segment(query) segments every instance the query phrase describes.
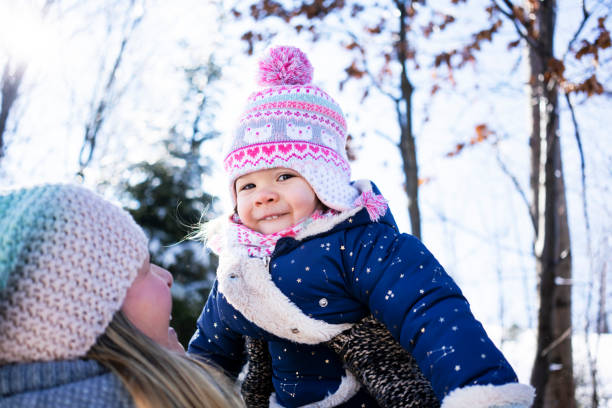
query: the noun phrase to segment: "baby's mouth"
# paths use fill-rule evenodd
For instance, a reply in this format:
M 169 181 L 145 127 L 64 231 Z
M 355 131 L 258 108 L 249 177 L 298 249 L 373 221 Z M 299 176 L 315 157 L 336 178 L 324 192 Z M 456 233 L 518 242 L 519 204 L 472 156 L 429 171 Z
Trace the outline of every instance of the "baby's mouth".
M 279 218 L 285 214 L 273 214 L 275 215 L 270 215 L 262 218 L 261 221 L 268 221 L 275 220 Z

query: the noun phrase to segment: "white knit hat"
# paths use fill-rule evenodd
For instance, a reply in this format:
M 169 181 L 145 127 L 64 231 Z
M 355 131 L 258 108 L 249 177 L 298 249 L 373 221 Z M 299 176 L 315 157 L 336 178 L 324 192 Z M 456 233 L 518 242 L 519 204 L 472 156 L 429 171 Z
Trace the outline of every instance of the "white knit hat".
M 126 294 L 148 254 L 147 238 L 128 213 L 85 188 L 67 185 L 47 185 L 12 192 L 0 195 L 0 364 L 6 363 L 76 358 L 84 356 L 100 335 L 105 331 L 113 316 L 121 307 Z
M 241 176 L 255 171 L 278 167 L 292 168 L 307 180 L 321 202 L 330 208 L 340 211 L 352 208 L 360 193 L 351 183 L 351 171 L 345 148 L 347 131 L 345 118 L 340 107 L 325 91 L 311 83 L 313 69 L 306 55 L 296 47 L 281 46 L 270 49 L 259 63 L 259 84 L 264 86 L 250 95 L 233 136 L 227 140 L 224 150 L 224 167 L 229 179 L 230 193 L 235 205 L 236 196 L 234 186 L 235 180 Z

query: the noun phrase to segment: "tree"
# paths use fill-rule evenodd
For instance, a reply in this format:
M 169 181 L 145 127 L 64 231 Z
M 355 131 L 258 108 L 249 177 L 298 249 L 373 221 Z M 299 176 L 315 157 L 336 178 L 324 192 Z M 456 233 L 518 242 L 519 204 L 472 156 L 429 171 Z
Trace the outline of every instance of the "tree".
M 0 159 L 4 156 L 5 148 L 5 136 L 9 115 L 13 106 L 17 99 L 18 95 L 18 91 L 25 72 L 25 64 L 19 64 L 15 67 L 12 66 L 12 62 L 9 60 L 5 65 L 2 76 L 0 80 L 1 88 L 0 92 L 1 97 L 0 114 Z
M 538 340 L 531 381 L 536 389 L 535 407 L 576 407 L 572 351 L 572 260 L 564 176 L 561 153 L 559 99 L 559 91 L 564 91 L 568 103 L 573 112 L 570 97 L 572 93 L 583 92 L 590 96 L 603 93 L 603 87 L 594 75 L 578 83 L 572 83 L 564 76 L 565 62 L 555 57 L 554 45 L 557 4 L 555 0 L 527 1 L 523 8 L 506 0 L 502 5 L 494 2 L 494 10 L 511 21 L 521 39 L 527 46 L 529 70 L 529 96 L 531 103 L 531 134 L 530 138 L 531 156 L 531 216 L 534 222 L 534 249 L 539 286 Z M 583 2 L 583 19 L 566 52 L 579 60 L 585 53 L 591 53 L 597 58 L 599 51 L 610 46 L 610 35 L 603 24 L 604 18 L 599 20 L 600 34 L 593 44 L 585 39 L 581 49 L 575 50 L 571 48 L 590 16 Z M 579 125 L 574 120 L 576 138 L 580 145 Z M 585 209 L 585 215 L 588 227 L 588 217 Z
M 280 19 L 298 33 L 305 32 L 311 34 L 312 41 L 318 41 L 324 36 L 339 35 L 344 48 L 354 55 L 352 63 L 345 69 L 346 79 L 341 84 L 341 89 L 347 81 L 360 81 L 363 86 L 363 100 L 374 90 L 391 99 L 394 107 L 400 137 L 391 138 L 398 149 L 401 157 L 404 176 L 404 187 L 408 200 L 408 210 L 412 234 L 421 239 L 421 216 L 419 206 L 419 181 L 416 139 L 413 120 L 413 95 L 416 87 L 410 77 L 421 67 L 417 61 L 417 39 L 422 31 L 421 38 L 428 37 L 435 31 L 443 30 L 454 21 L 454 16 L 426 7 L 426 0 L 401 1 L 397 0 L 382 1 L 366 6 L 363 2 L 329 1 L 322 0 L 289 2 L 288 6 L 272 0 L 264 0 L 250 3 L 247 14 L 257 22 L 273 18 Z M 244 33 L 242 39 L 248 44 L 247 53 L 252 55 L 257 43 L 267 41 L 276 34 L 260 26 Z M 243 8 L 235 7 L 232 12 L 237 19 L 243 18 L 246 13 Z M 459 0 L 449 0 L 456 5 Z M 394 20 L 387 16 L 397 16 Z M 421 30 L 421 23 L 426 26 Z
M 21 97 L 22 90 L 26 89 L 34 95 L 40 84 L 36 61 L 41 60 L 40 65 L 46 64 L 45 48 L 59 49 L 58 43 L 62 41 L 69 42 L 77 37 L 83 38 L 85 33 L 94 35 L 90 39 L 97 41 L 103 37 L 108 47 L 101 47 L 96 58 L 91 58 L 91 73 L 97 73 L 97 79 L 90 86 L 71 88 L 74 106 L 71 110 L 72 117 L 78 117 L 82 108 L 88 111 L 79 126 L 84 128 L 83 141 L 78 159 L 79 167 L 78 173 L 82 179 L 85 168 L 91 163 L 103 126 L 126 89 L 134 78 L 128 78 L 127 84 L 119 82 L 124 76 L 135 73 L 125 69 L 125 58 L 129 56 L 130 41 L 143 19 L 146 9 L 144 1 L 132 0 L 125 2 L 106 1 L 95 5 L 77 2 L 73 4 L 68 0 L 42 0 L 30 2 L 15 2 L 1 6 L 0 16 L 10 16 L 0 26 L 8 25 L 7 31 L 3 31 L 2 36 L 9 37 L 7 55 L 0 54 L 0 68 L 2 72 L 0 79 L 0 160 L 5 153 L 10 131 L 17 128 L 20 118 L 15 118 L 16 108 L 22 108 L 31 101 L 32 96 Z M 97 27 L 97 23 L 106 19 L 106 26 L 101 30 Z M 23 141 L 23 133 L 13 139 L 17 142 Z M 78 100 L 85 94 L 89 95 L 86 102 Z M 59 25 L 67 32 L 60 34 Z M 62 107 L 61 101 L 57 100 L 57 107 Z M 23 81 L 30 77 L 30 82 Z M 14 19 L 15 24 L 9 24 Z
M 11 50 L 8 50 L 9 54 L 5 56 L 3 72 L 0 82 L 0 161 L 5 154 L 6 144 L 7 126 L 9 122 L 9 116 L 19 96 L 19 92 L 27 67 L 27 61 L 23 61 L 10 54 Z M 46 16 L 50 8 L 55 2 L 55 0 L 46 0 L 40 11 L 41 19 Z M 13 35 L 19 35 L 19 33 L 10 33 Z
M 536 387 L 535 407 L 576 407 L 572 351 L 572 260 L 565 185 L 561 152 L 559 92 L 563 92 L 573 120 L 575 137 L 579 147 L 582 172 L 583 210 L 588 233 L 589 221 L 586 206 L 586 188 L 581 138 L 571 98 L 581 94 L 589 97 L 606 93 L 598 78 L 600 52 L 610 47 L 610 35 L 604 24 L 607 16 L 600 16 L 597 23 L 597 35 L 595 39 L 582 38 L 580 47 L 574 47 L 580 38 L 582 31 L 593 16 L 592 10 L 587 10 L 586 3 L 582 3 L 583 16 L 562 57 L 555 57 L 554 47 L 557 6 L 556 0 L 528 1 L 522 6 L 507 0 L 493 0 L 487 7 L 494 30 L 488 32 L 484 38 L 490 41 L 504 21 L 510 21 L 518 37 L 507 45 L 512 48 L 524 43 L 528 56 L 530 120 L 530 152 L 531 156 L 529 213 L 534 228 L 533 245 L 538 281 L 540 305 L 538 315 L 537 348 L 530 382 Z M 472 44 L 443 54 L 443 60 L 450 70 L 463 65 L 466 60 L 476 60 L 474 54 L 483 38 L 482 32 L 474 34 Z M 574 75 L 578 81 L 567 78 L 566 66 L 590 54 L 596 67 Z M 593 406 L 597 406 L 596 381 L 593 377 Z M 454 154 L 462 149 L 461 144 Z
M 88 119 L 84 127 L 83 143 L 79 155 L 79 170 L 78 174 L 83 178 L 85 168 L 91 163 L 94 153 L 98 136 L 113 104 L 117 102 L 118 97 L 120 93 L 116 91 L 116 87 L 117 73 L 121 67 L 126 49 L 134 32 L 138 27 L 142 20 L 144 15 L 144 8 L 142 8 L 143 12 L 133 17 L 132 16 L 136 7 L 135 0 L 131 0 L 127 8 L 124 13 L 126 17 L 127 28 L 123 30 L 121 41 L 117 53 L 112 60 L 112 68 L 105 79 L 101 78 L 106 74 L 100 73 L 100 83 L 104 83 L 104 87 L 100 91 L 100 96 L 94 95 L 91 102 L 91 111 Z M 112 31 L 110 26 L 107 31 Z
M 556 1 L 550 0 L 528 4 L 527 11 L 532 14 L 533 34 L 530 38 L 533 43 L 528 46 L 528 56 L 530 77 L 529 86 L 531 105 L 531 183 L 532 198 L 531 213 L 535 223 L 534 249 L 536 260 L 536 272 L 539 278 L 539 289 L 538 336 L 535 360 L 530 381 L 536 389 L 535 407 L 575 407 L 572 348 L 571 336 L 572 324 L 572 301 L 571 290 L 572 268 L 569 230 L 559 131 L 558 79 L 551 75 L 549 67 L 553 59 L 553 46 L 556 15 Z
M 172 273 L 175 281 L 173 292 L 173 323 L 182 344 L 186 346 L 195 327 L 195 323 L 213 280 L 216 267 L 216 259 L 206 254 L 202 244 L 187 239 L 198 225 L 208 219 L 208 209 L 215 199 L 203 189 L 202 176 L 208 172 L 208 165 L 203 155 L 203 144 L 218 134 L 208 126 L 212 119 L 211 84 L 220 77 L 220 70 L 211 59 L 208 63 L 184 70 L 190 87 L 185 98 L 185 117 L 170 129 L 168 139 L 164 142 L 168 155 L 152 163 L 143 162 L 132 166 L 128 178 L 123 182 L 124 198 L 128 209 L 138 224 L 142 226 L 150 240 L 151 262 L 161 265 Z

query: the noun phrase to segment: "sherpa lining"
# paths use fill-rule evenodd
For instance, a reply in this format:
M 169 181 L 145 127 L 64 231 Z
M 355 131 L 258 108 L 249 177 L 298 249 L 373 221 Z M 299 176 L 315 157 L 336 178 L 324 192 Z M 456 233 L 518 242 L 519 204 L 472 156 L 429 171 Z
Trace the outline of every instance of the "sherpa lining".
M 337 390 L 332 394 L 327 395 L 323 400 L 305 405 L 298 408 L 330 408 L 341 404 L 349 400 L 358 392 L 361 387 L 361 385 L 353 375 L 347 370 L 346 372 L 346 376 L 343 376 L 340 384 Z M 283 408 L 277 401 L 275 392 L 270 395 L 270 401 L 269 408 Z
M 244 253 L 240 255 L 227 251 L 221 255 L 217 276 L 219 284 L 219 291 L 234 308 L 242 313 L 247 319 L 263 329 L 280 337 L 304 344 L 317 344 L 328 340 L 352 326 L 352 324 L 332 324 L 312 318 L 303 313 L 273 282 L 266 263 L 262 259 L 249 257 Z
M 520 407 L 530 407 L 534 399 L 535 391 L 531 386 L 523 384 L 513 383 L 501 385 L 475 385 L 457 389 L 452 391 L 442 402 L 441 408 L 467 408 Z

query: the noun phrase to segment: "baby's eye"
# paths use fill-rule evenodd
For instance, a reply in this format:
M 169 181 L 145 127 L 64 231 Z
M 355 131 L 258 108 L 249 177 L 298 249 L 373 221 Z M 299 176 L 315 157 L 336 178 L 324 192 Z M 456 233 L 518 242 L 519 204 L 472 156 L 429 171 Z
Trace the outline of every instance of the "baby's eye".
M 280 181 L 284 181 L 289 179 L 295 177 L 295 175 L 287 173 L 280 175 L 278 179 Z
M 251 183 L 249 183 L 244 185 L 239 188 L 239 191 L 247 190 L 251 189 L 255 187 L 255 184 Z

